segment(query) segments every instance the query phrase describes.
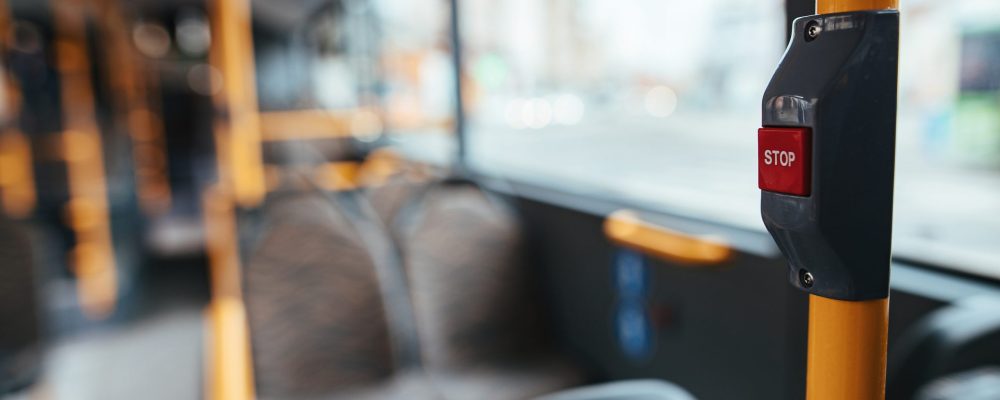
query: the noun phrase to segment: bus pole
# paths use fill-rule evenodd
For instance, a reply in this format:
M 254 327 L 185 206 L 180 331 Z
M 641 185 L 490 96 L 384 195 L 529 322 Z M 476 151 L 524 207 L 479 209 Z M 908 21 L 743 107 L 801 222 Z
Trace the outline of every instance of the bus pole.
M 758 131 L 759 185 L 762 190 L 761 205 L 763 221 L 788 261 L 790 283 L 809 294 L 808 348 L 806 398 L 810 400 L 884 399 L 886 362 L 895 138 L 899 13 L 897 0 L 817 0 L 817 14 L 795 19 L 790 44 L 762 99 L 763 127 Z

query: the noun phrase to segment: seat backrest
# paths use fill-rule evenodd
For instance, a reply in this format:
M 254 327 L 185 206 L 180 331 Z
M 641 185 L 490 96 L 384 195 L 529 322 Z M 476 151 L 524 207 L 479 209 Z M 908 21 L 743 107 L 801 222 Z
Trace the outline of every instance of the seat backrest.
M 474 184 L 462 181 L 447 181 L 429 185 L 416 193 L 407 205 L 397 212 L 393 222 L 393 227 L 404 261 L 414 306 L 424 367 L 434 369 L 454 369 L 473 364 L 494 363 L 510 355 L 524 355 L 541 341 L 537 303 L 524 261 L 524 240 L 518 220 L 511 209 Z
M 0 215 L 0 394 L 19 389 L 31 383 L 35 378 L 40 367 L 41 355 L 40 312 L 31 242 L 25 226 Z
M 263 397 L 285 398 L 334 392 L 347 386 L 371 383 L 389 376 L 393 371 L 393 355 L 390 331 L 375 263 L 363 238 L 343 210 L 325 194 L 317 192 L 300 192 L 275 195 L 264 204 L 256 237 L 245 262 L 244 275 L 244 295 L 247 309 L 258 393 Z

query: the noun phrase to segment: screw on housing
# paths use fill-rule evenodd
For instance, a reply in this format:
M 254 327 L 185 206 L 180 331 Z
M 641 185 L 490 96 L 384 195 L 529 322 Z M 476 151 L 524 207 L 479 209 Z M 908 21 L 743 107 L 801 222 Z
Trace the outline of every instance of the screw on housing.
M 809 272 L 801 269 L 800 274 L 800 281 L 803 287 L 808 288 L 812 287 L 815 281 L 814 276 Z
M 817 21 L 814 20 L 809 22 L 806 26 L 805 33 L 805 38 L 807 42 L 815 39 L 821 34 L 823 29 Z

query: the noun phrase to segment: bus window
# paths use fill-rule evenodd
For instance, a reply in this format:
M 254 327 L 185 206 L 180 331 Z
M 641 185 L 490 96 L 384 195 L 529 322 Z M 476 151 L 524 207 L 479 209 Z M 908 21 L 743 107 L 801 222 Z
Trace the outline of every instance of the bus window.
M 518 181 L 536 183 L 574 193 L 624 200 L 718 222 L 761 230 L 754 151 L 760 96 L 786 44 L 784 1 L 532 1 L 463 1 L 462 29 L 469 100 L 470 163 L 480 171 Z M 903 0 L 901 33 L 895 255 L 995 276 L 1000 272 L 987 266 L 1000 255 L 995 238 L 1000 228 L 1000 63 L 1000 5 L 986 0 L 968 0 L 960 2 Z
M 469 91 L 473 104 L 469 107 L 470 159 L 474 166 L 516 180 L 531 179 L 562 183 L 566 190 L 596 192 L 659 203 L 737 224 L 757 224 L 754 147 L 761 93 L 784 47 L 785 24 L 784 5 L 782 1 L 595 1 L 552 1 L 468 2 L 463 9 L 463 35 L 466 51 L 465 67 L 473 82 Z
M 980 0 L 966 0 L 958 2 L 934 1 L 902 1 L 901 39 L 897 159 L 896 230 L 895 250 L 898 255 L 961 269 L 967 272 L 996 276 L 1000 271 L 989 267 L 1000 254 L 996 239 L 1000 224 L 1000 71 L 1000 3 Z

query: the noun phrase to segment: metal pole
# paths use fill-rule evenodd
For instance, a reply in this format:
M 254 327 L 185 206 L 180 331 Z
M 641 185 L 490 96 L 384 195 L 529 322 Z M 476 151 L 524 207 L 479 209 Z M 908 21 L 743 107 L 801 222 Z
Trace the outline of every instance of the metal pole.
M 811 294 L 808 330 L 807 387 L 807 400 L 864 400 L 885 399 L 887 337 L 889 298 L 859 301 L 839 300 Z M 825 14 L 857 11 L 897 9 L 898 0 L 817 0 L 817 14 Z
M 8 62 L 10 37 L 0 38 L 0 60 L 4 63 L 0 68 L 2 72 L 3 92 L 1 95 L 5 103 L 0 113 L 0 210 L 10 216 L 20 218 L 27 217 L 35 209 L 37 198 L 35 184 L 32 152 L 30 139 L 20 130 L 21 95 L 20 89 Z M 6 0 L 0 0 L 0 27 L 11 30 L 13 19 Z
M 259 110 L 256 90 L 252 32 L 251 2 L 247 0 L 213 0 L 208 3 L 214 40 L 208 57 L 221 76 L 221 90 L 212 97 L 217 111 L 214 130 L 219 175 L 217 184 L 205 191 L 203 199 L 206 247 L 209 257 L 212 288 L 212 299 L 207 312 L 210 328 L 207 344 L 209 353 L 205 398 L 223 400 L 256 398 L 249 331 L 242 294 L 236 206 L 255 206 L 263 200 L 266 190 L 261 145 Z
M 464 172 L 467 166 L 467 135 L 465 121 L 464 102 L 462 76 L 462 54 L 459 15 L 460 11 L 457 0 L 449 0 L 451 12 L 450 17 L 450 33 L 452 58 L 454 81 L 455 120 L 454 131 L 457 141 L 456 158 L 454 167 Z
M 808 327 L 807 400 L 883 399 L 885 388 L 888 312 L 888 298 L 863 301 L 849 301 L 832 299 L 810 294 L 810 310 Z
M 220 157 L 219 164 L 220 174 L 219 181 L 240 206 L 248 207 L 259 204 L 263 199 L 266 189 L 261 149 L 258 102 L 256 88 L 250 0 L 216 0 L 209 3 L 213 29 L 213 45 L 210 55 L 211 63 L 221 73 L 221 90 L 214 96 L 215 104 L 223 118 L 216 118 L 217 153 Z

